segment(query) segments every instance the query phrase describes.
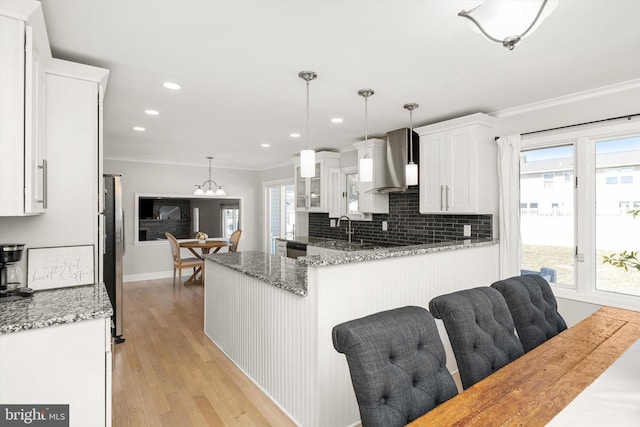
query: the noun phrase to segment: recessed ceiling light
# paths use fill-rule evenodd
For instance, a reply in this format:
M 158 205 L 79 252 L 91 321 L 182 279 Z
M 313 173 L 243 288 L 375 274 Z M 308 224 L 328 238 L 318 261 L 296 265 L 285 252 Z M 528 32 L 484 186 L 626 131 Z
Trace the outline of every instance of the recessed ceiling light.
M 270 146 L 271 145 L 267 143 L 263 143 L 259 145 L 264 148 L 269 148 Z
M 301 135 L 298 133 L 291 133 L 289 136 L 293 138 L 299 138 Z
M 146 109 L 145 112 L 146 114 L 151 115 L 159 115 L 159 111 L 151 109 Z
M 135 126 L 132 128 L 136 131 L 137 131 L 141 132 L 146 131 L 146 128 L 139 126 Z
M 174 82 L 164 82 L 163 85 L 165 88 L 173 90 L 177 90 L 181 89 L 181 85 L 178 84 Z
M 336 118 L 332 118 L 331 121 L 333 123 L 342 123 L 343 121 L 343 119 L 339 117 L 334 117 Z

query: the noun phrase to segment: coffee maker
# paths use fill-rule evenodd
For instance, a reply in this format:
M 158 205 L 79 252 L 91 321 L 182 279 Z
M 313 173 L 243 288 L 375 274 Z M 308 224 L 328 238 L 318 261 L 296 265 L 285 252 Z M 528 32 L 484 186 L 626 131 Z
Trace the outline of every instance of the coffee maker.
M 34 293 L 31 289 L 24 287 L 22 270 L 18 263 L 21 260 L 25 244 L 0 244 L 0 302 L 5 302 L 17 300 L 29 297 Z

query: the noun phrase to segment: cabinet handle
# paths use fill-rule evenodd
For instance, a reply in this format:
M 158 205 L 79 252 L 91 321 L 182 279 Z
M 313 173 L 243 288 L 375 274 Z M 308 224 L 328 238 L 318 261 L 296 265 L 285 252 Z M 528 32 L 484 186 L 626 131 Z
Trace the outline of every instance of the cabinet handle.
M 441 192 L 440 195 L 440 207 L 441 211 L 444 210 L 443 199 L 443 195 L 444 187 L 442 184 L 440 187 Z
M 42 165 L 38 165 L 38 169 L 42 169 L 43 173 L 43 199 L 35 201 L 42 204 L 44 210 L 48 207 L 48 165 L 47 160 L 43 159 Z
M 446 185 L 446 211 L 449 211 L 449 187 L 450 186 Z

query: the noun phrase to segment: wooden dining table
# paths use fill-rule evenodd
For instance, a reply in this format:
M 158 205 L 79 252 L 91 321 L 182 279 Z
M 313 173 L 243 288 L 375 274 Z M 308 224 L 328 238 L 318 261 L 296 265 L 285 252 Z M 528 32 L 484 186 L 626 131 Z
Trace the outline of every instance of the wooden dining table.
M 522 356 L 411 423 L 409 427 L 456 426 L 542 426 L 548 423 L 578 396 L 617 360 L 631 346 L 640 339 L 640 312 L 608 307 L 603 307 L 598 311 Z M 592 411 L 599 411 L 598 406 L 594 406 Z
M 204 255 L 210 254 L 212 248 L 214 249 L 213 253 L 217 253 L 221 248 L 229 245 L 229 240 L 222 240 L 208 239 L 203 241 L 197 240 L 182 241 L 178 243 L 180 248 L 186 248 L 198 258 L 204 259 Z M 199 279 L 197 277 L 201 270 L 199 267 L 194 272 L 184 284 L 188 284 L 203 283 L 203 278 Z M 200 249 L 200 253 L 195 249 Z

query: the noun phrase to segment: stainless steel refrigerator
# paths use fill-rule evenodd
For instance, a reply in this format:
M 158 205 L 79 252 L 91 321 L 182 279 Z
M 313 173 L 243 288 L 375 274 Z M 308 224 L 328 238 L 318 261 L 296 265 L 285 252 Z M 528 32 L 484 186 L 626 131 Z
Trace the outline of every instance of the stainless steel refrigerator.
M 113 307 L 112 326 L 112 334 L 116 343 L 124 342 L 123 333 L 123 282 L 122 259 L 125 252 L 124 217 L 122 202 L 122 179 L 120 175 L 104 175 L 104 186 L 105 192 L 104 215 L 105 231 L 104 242 L 103 279 Z

